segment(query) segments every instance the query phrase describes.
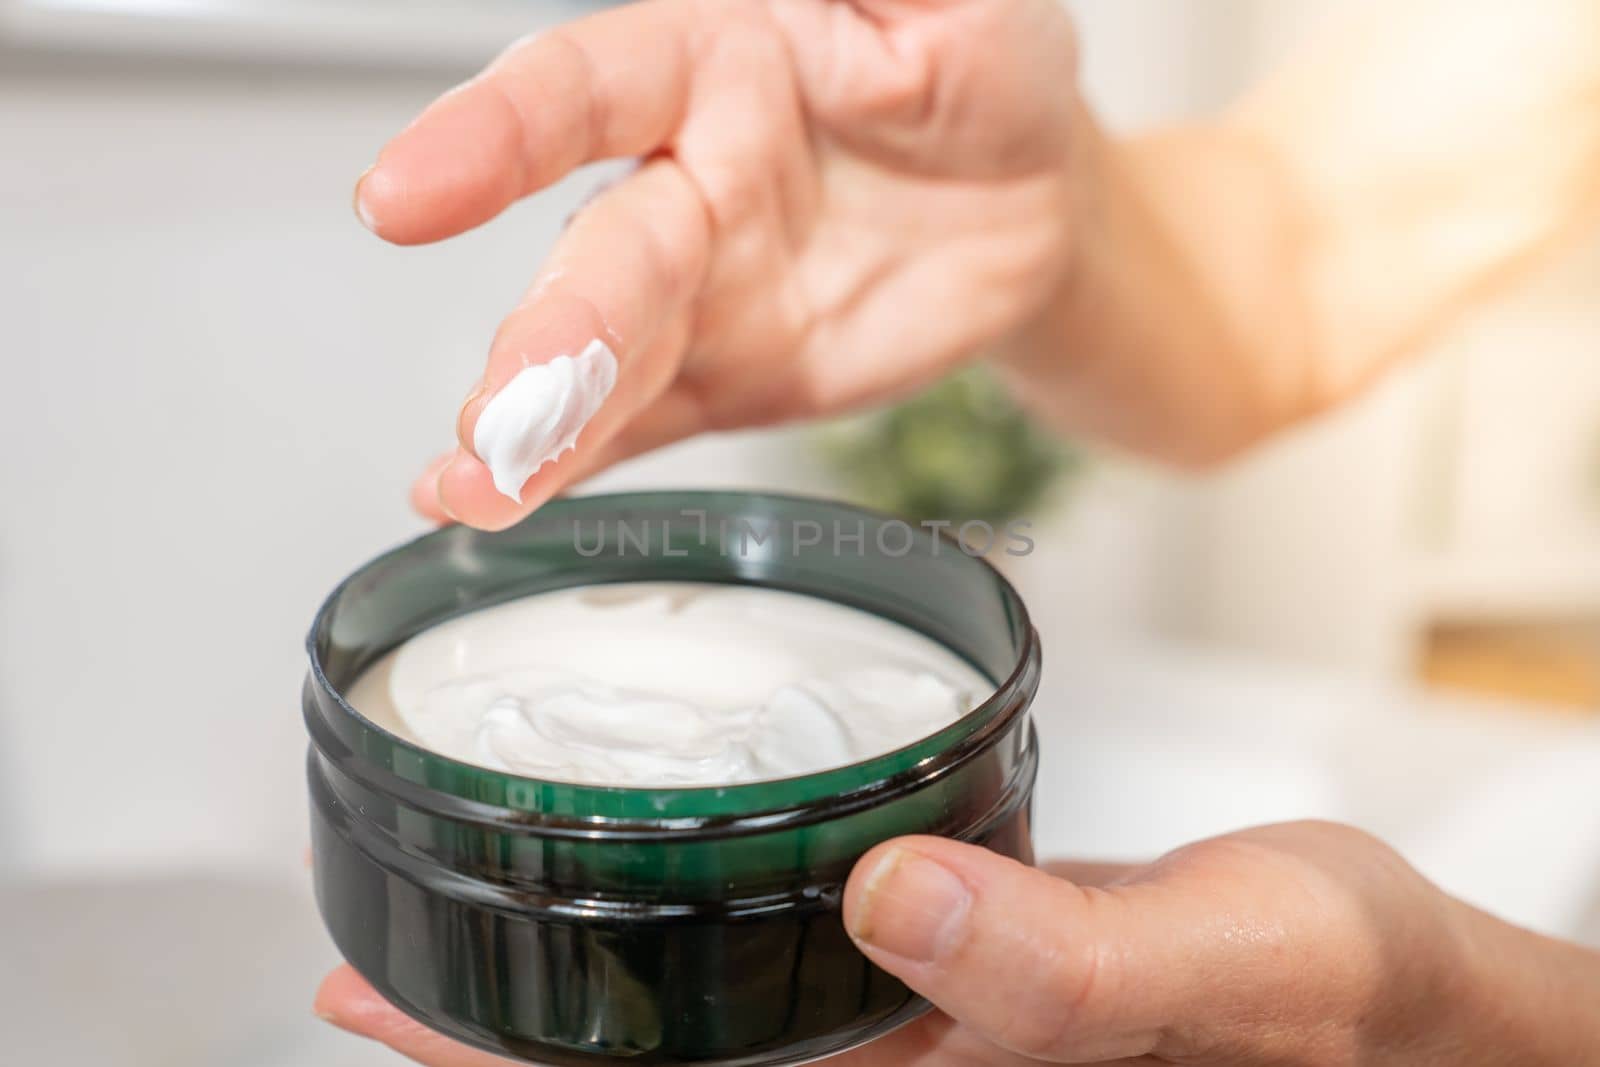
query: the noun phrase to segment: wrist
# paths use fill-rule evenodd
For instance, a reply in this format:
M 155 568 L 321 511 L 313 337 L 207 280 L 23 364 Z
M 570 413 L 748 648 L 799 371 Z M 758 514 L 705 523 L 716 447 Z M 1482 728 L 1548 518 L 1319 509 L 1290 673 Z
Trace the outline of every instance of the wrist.
M 1455 1062 L 1494 1067 L 1568 1067 L 1573 1064 L 1600 1062 L 1600 953 L 1520 928 L 1452 899 L 1459 934 L 1457 957 L 1460 972 L 1455 1003 L 1444 1006 L 1443 1033 L 1458 1052 L 1456 1059 L 1440 1059 L 1440 1063 Z
M 1301 281 L 1303 220 L 1277 166 L 1257 141 L 1224 125 L 1179 128 L 1139 138 L 1114 138 L 1099 129 L 1085 110 L 1066 194 L 1065 231 L 1071 246 L 1051 300 L 1006 346 L 997 362 L 1022 397 L 1064 429 L 1087 433 L 1158 459 L 1197 467 L 1225 459 L 1320 407 Z
M 1053 242 L 1060 251 L 1051 258 L 1054 267 L 1039 289 L 1042 298 L 993 349 L 990 356 L 997 365 L 1029 373 L 1059 367 L 1057 356 L 1064 318 L 1081 314 L 1086 293 L 1092 292 L 1114 242 L 1108 223 L 1108 201 L 1116 192 L 1114 156 L 1119 147 L 1101 127 L 1089 108 L 1079 99 L 1070 112 L 1071 129 L 1065 141 L 1071 146 L 1063 162 L 1058 201 L 1048 219 Z

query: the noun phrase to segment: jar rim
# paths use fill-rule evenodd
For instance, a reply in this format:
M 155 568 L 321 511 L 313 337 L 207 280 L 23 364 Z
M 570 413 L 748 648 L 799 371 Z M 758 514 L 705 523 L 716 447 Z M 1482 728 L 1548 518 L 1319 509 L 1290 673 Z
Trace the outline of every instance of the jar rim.
M 962 564 L 980 567 L 1009 621 L 1015 662 L 990 695 L 939 731 L 868 759 L 805 774 L 724 785 L 654 786 L 599 785 L 538 778 L 453 759 L 388 729 L 358 711 L 328 675 L 320 643 L 331 630 L 343 600 L 354 584 L 398 563 L 421 548 L 454 539 L 472 541 L 510 535 L 535 518 L 582 511 L 600 514 L 666 505 L 707 510 L 718 500 L 741 506 L 820 509 L 860 519 L 904 522 L 893 515 L 820 497 L 734 490 L 658 490 L 563 497 L 549 503 L 512 529 L 492 534 L 454 525 L 423 533 L 371 559 L 346 576 L 319 605 L 305 643 L 310 663 L 305 710 L 314 745 L 357 776 L 369 779 L 374 768 L 358 768 L 359 763 L 387 763 L 378 773 L 390 785 L 417 794 L 401 782 L 456 798 L 445 804 L 458 819 L 502 823 L 507 812 L 540 815 L 541 832 L 550 832 L 554 815 L 580 836 L 600 824 L 619 829 L 632 824 L 688 830 L 717 827 L 722 834 L 742 825 L 761 830 L 810 818 L 806 812 L 820 801 L 828 801 L 828 817 L 876 803 L 882 795 L 941 777 L 967 761 L 1031 704 L 1043 660 L 1040 641 L 1023 600 L 1009 580 L 985 558 L 970 553 L 943 529 L 915 531 L 920 536 L 939 539 L 958 552 Z M 826 593 L 777 581 L 749 581 L 731 569 L 724 578 L 616 576 L 564 583 L 549 590 L 633 581 L 696 581 L 785 590 L 842 603 Z M 891 619 L 951 647 L 907 619 Z M 881 617 L 890 617 L 863 603 L 846 603 Z M 468 612 L 490 605 L 481 602 L 464 608 Z M 970 660 L 962 649 L 950 650 Z

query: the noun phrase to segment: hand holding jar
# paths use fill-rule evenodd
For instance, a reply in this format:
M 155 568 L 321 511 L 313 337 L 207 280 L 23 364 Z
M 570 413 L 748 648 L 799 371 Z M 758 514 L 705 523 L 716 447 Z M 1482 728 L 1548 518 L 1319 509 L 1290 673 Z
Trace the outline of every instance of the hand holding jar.
M 1472 1064 L 1481 1067 L 1587 1063 L 1600 1048 L 1592 991 L 1600 987 L 1600 962 L 1584 951 L 1516 929 L 1440 893 L 1378 840 L 1331 824 L 1301 823 L 1262 828 L 1194 844 L 1141 868 L 1059 863 L 1035 870 L 980 848 L 937 838 L 905 838 L 876 848 L 859 863 L 846 894 L 846 925 L 862 951 L 941 1009 L 868 1046 L 826 1062 L 837 1067 L 1024 1067 L 1029 1064 L 1386 1065 Z M 317 998 L 317 1011 L 331 1022 L 386 1043 L 430 1067 L 501 1067 L 510 1062 L 454 1043 L 403 1016 L 346 967 L 329 976 Z

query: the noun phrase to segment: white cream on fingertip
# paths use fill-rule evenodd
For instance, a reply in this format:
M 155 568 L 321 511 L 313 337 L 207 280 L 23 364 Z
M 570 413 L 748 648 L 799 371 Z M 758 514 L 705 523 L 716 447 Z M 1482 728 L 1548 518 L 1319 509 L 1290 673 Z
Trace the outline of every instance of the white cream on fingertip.
M 525 367 L 490 399 L 476 421 L 473 438 L 474 451 L 490 471 L 497 491 L 520 503 L 522 485 L 543 465 L 574 446 L 579 432 L 596 413 L 615 385 L 617 366 L 615 355 L 603 341 L 593 340 L 576 356 L 562 354 L 547 362 Z

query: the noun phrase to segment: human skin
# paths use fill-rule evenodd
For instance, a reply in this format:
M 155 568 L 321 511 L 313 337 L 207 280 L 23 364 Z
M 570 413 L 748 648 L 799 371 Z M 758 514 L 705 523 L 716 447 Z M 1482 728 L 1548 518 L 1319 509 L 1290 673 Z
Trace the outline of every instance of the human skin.
M 402 245 L 442 239 L 477 225 L 590 160 L 638 155 L 643 163 L 576 216 L 523 300 L 505 319 L 456 423 L 459 443 L 413 486 L 422 513 L 490 529 L 510 525 L 577 480 L 631 455 L 701 432 L 806 419 L 899 397 L 964 362 L 986 356 L 1027 404 L 1057 427 L 1176 464 L 1213 464 L 1343 400 L 1593 223 L 1600 199 L 1600 1 L 1473 4 L 1436 0 L 1349 6 L 1308 55 L 1212 121 L 1132 139 L 1109 136 L 1073 89 L 1077 46 L 1069 19 L 1049 0 L 642 0 L 514 46 L 481 76 L 442 98 L 386 146 L 356 189 L 357 213 L 378 236 Z M 1140 869 L 1064 866 L 1042 873 L 963 845 L 917 837 L 887 844 L 862 860 L 847 891 L 845 917 L 863 951 L 928 996 L 941 1012 L 836 1062 L 849 1067 L 1073 1063 L 1528 1065 L 1600 1062 L 1600 965 L 1591 953 L 1510 927 L 1441 894 L 1382 845 L 1350 829 L 1298 823 L 1202 842 Z M 515 503 L 498 494 L 469 444 L 482 407 L 519 370 L 599 338 L 619 355 L 619 385 L 570 453 L 533 474 Z M 418 1027 L 343 968 L 323 984 L 317 1011 L 435 1067 L 478 1067 L 499 1061 Z M 935 923 L 934 951 L 907 948 L 917 919 Z
M 357 212 L 376 234 L 399 245 L 439 240 L 477 225 L 590 160 L 637 155 L 643 165 L 580 211 L 492 342 L 485 371 L 459 412 L 458 447 L 423 474 L 412 497 L 424 514 L 487 528 L 506 527 L 573 482 L 623 458 L 696 433 L 811 418 L 895 398 L 986 354 L 1027 404 L 1061 429 L 1181 465 L 1212 464 L 1339 402 L 1593 223 L 1600 200 L 1600 0 L 1461 6 L 1444 0 L 1352 6 L 1301 59 L 1212 121 L 1132 139 L 1109 137 L 1073 89 L 1077 46 L 1068 17 L 1051 0 L 648 0 L 604 12 L 514 46 L 477 78 L 441 98 L 386 146 L 356 189 Z M 621 361 L 619 386 L 567 455 L 532 476 L 515 502 L 498 495 L 471 446 L 476 419 L 492 395 L 523 367 L 579 348 L 599 336 Z

